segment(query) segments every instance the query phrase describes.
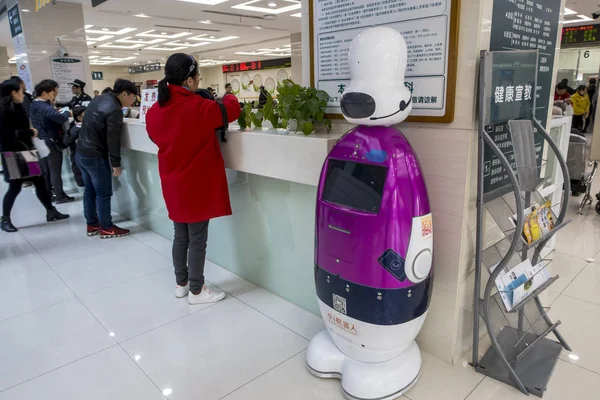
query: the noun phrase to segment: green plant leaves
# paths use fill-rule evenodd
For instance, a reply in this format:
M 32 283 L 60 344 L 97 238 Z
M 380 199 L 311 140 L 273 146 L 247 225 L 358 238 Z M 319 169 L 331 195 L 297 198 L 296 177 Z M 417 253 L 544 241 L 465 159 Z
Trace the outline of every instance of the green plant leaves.
M 305 135 L 309 135 L 313 132 L 314 128 L 314 126 L 312 122 L 306 121 L 302 126 L 302 131 L 304 134 Z

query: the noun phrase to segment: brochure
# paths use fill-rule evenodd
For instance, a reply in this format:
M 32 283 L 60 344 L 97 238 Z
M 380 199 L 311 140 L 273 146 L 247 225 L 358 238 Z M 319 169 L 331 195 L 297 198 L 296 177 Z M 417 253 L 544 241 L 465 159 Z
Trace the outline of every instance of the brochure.
M 524 224 L 522 232 L 522 238 L 525 243 L 531 244 L 537 241 L 549 233 L 554 227 L 554 215 L 551 209 L 551 202 L 549 201 L 540 206 L 536 204 L 524 211 Z M 509 220 L 516 229 L 516 214 L 509 218 Z
M 526 298 L 550 278 L 549 272 L 545 266 L 545 262 L 543 261 L 535 266 L 532 266 L 531 262 L 528 258 L 507 272 L 502 272 L 496 279 L 496 285 L 502 299 L 507 310 L 511 311 L 514 304 L 518 304 Z

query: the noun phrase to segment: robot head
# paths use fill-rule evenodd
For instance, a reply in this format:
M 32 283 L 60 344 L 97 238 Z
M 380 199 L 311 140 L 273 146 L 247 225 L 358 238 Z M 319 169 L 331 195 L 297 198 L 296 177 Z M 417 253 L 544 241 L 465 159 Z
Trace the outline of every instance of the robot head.
M 352 124 L 375 126 L 389 126 L 397 124 L 405 120 L 412 110 L 412 95 L 410 91 L 404 84 L 405 71 L 407 66 L 407 48 L 405 40 L 399 32 L 391 28 L 383 27 L 375 27 L 367 30 L 357 35 L 350 46 L 349 55 L 351 83 L 344 92 L 341 101 L 341 108 L 346 120 Z

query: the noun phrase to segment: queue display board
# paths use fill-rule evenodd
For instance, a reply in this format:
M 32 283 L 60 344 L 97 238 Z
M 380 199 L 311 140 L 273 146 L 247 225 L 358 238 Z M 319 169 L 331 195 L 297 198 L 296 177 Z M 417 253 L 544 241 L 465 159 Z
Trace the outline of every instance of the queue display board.
M 131 74 L 139 74 L 148 72 L 152 72 L 161 71 L 161 64 L 159 63 L 153 63 L 151 64 L 146 64 L 137 66 L 133 66 L 128 68 L 128 73 Z
M 532 115 L 545 127 L 548 119 L 551 93 L 553 93 L 553 72 L 556 43 L 558 39 L 559 20 L 561 8 L 561 0 L 494 0 L 494 9 L 491 28 L 490 51 L 497 52 L 531 50 L 538 50 L 537 71 L 537 87 L 533 88 L 531 92 L 536 94 L 536 106 Z M 507 174 L 500 172 L 498 168 L 499 161 L 490 148 L 486 146 L 485 152 L 486 172 L 484 179 L 484 194 L 504 187 L 510 188 L 510 182 Z M 508 132 L 508 119 L 516 119 L 523 118 L 522 114 L 514 113 L 501 121 L 492 119 L 486 124 L 485 128 L 489 133 L 493 131 L 492 137 L 498 146 L 511 161 L 512 155 L 512 141 Z M 514 104 L 517 96 L 517 87 L 522 86 L 524 94 L 526 83 L 505 85 L 497 94 L 506 103 L 508 97 Z M 536 133 L 535 139 L 538 164 L 541 164 L 544 142 L 542 136 Z M 507 76 L 507 80 L 513 79 Z
M 599 33 L 600 24 L 593 25 L 589 25 L 573 27 L 564 27 L 562 31 L 561 48 L 593 46 L 597 46 L 600 42 L 600 31 Z
M 222 72 L 225 73 L 235 72 L 252 71 L 287 68 L 291 67 L 291 56 L 286 58 L 265 60 L 231 64 L 226 64 L 222 66 Z
M 352 41 L 358 34 L 369 28 L 379 26 L 391 27 L 402 34 L 407 43 L 408 51 L 408 64 L 406 73 L 405 84 L 413 93 L 413 110 L 408 120 L 414 122 L 452 122 L 454 118 L 454 106 L 458 44 L 458 19 L 460 0 L 415 0 L 411 1 L 367 0 L 321 0 L 309 2 L 311 45 L 311 85 L 330 94 L 327 112 L 331 117 L 341 117 L 340 99 L 345 89 L 350 84 L 349 48 Z

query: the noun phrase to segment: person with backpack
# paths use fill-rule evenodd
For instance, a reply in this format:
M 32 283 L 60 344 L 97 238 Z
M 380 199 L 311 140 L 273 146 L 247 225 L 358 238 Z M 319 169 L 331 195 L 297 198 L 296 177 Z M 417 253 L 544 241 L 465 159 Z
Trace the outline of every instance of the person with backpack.
M 58 112 L 54 106 L 54 103 L 58 94 L 58 83 L 53 80 L 47 79 L 40 82 L 35 88 L 36 97 L 30 107 L 29 115 L 33 126 L 39 133 L 39 138 L 45 141 L 50 151 L 49 155 L 41 159 L 40 162 L 43 171 L 47 189 L 52 198 L 52 190 L 58 204 L 73 202 L 74 198 L 66 194 L 63 188 L 62 174 L 63 156 L 63 147 L 62 143 L 63 129 L 63 125 L 69 120 L 70 112 Z
M 174 223 L 173 260 L 176 280 L 175 297 L 180 298 L 187 297 L 190 304 L 215 303 L 225 298 L 225 292 L 206 286 L 204 276 L 209 220 L 232 214 L 230 202 L 224 162 L 221 152 L 219 140 L 215 131 L 226 123 L 235 121 L 241 113 L 238 100 L 234 95 L 226 94 L 220 104 L 205 92 L 206 98 L 196 94 L 200 80 L 198 63 L 192 56 L 182 53 L 175 53 L 168 58 L 165 68 L 165 78 L 159 82 L 158 100 L 147 113 L 146 128 L 151 140 L 158 146 L 158 162 L 163 194 L 170 218 Z

